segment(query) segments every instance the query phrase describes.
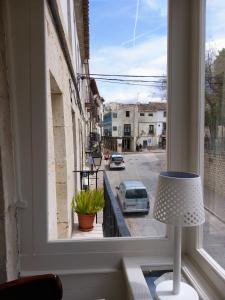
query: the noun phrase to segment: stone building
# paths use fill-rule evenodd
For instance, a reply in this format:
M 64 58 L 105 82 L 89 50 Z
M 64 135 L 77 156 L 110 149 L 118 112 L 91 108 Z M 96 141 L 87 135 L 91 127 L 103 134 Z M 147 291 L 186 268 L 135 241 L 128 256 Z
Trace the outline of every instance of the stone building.
M 0 242 L 4 237 L 3 232 L 8 229 L 7 238 L 13 247 L 4 250 L 3 259 L 8 259 L 8 254 L 15 257 L 7 267 L 15 272 L 17 264 L 17 221 L 18 209 L 22 208 L 20 215 L 21 221 L 24 225 L 29 220 L 32 213 L 40 204 L 40 195 L 33 199 L 34 190 L 39 186 L 40 190 L 46 191 L 44 203 L 48 208 L 48 239 L 71 238 L 74 220 L 72 216 L 71 201 L 73 196 L 80 188 L 80 181 L 79 174 L 74 173 L 74 170 L 83 170 L 85 163 L 85 152 L 89 145 L 89 134 L 93 127 L 98 127 L 99 109 L 94 114 L 92 109 L 88 110 L 87 105 L 95 95 L 90 83 L 88 62 L 89 58 L 89 36 L 88 1 L 59 0 L 55 1 L 4 1 L 0 2 L 0 44 L 1 48 L 0 65 L 0 126 L 1 130 L 0 141 L 0 188 L 3 192 L 0 207 L 7 212 L 1 225 Z M 39 175 L 39 169 L 45 165 L 46 172 L 44 177 Z M 31 181 L 35 175 L 38 179 L 37 186 Z M 79 80 L 79 74 L 86 75 L 83 80 Z M 99 107 L 103 104 L 99 99 Z M 26 184 L 22 184 L 21 180 L 25 180 Z M 33 203 L 28 205 L 29 200 Z
M 111 103 L 104 106 L 104 139 L 106 148 L 116 151 L 134 151 L 141 148 L 149 148 L 164 147 L 166 134 L 166 112 L 167 106 L 166 102 L 150 102 L 147 104 L 125 104 Z M 122 147 L 119 147 L 121 143 Z

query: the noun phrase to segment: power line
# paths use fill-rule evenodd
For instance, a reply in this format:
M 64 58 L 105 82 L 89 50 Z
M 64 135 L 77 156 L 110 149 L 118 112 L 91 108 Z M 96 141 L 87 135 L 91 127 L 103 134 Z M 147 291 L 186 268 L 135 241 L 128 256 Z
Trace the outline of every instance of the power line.
M 134 83 L 134 82 L 132 83 L 128 81 L 109 81 L 106 79 L 97 79 L 100 81 L 106 83 L 113 84 L 111 83 L 116 84 L 120 84 L 127 85 L 138 86 L 153 87 L 161 88 L 162 86 L 151 83 L 150 84 L 138 83 Z
M 87 76 L 86 74 L 78 74 L 78 76 L 86 78 L 88 78 L 92 76 L 110 77 L 128 77 L 145 78 L 152 78 L 150 77 L 155 78 L 153 77 L 158 78 L 165 78 L 168 76 L 164 75 L 132 75 L 116 74 L 101 74 L 95 73 L 91 73 Z
M 99 80 L 103 79 L 103 80 L 123 82 L 136 82 L 151 83 L 163 83 L 165 82 L 153 80 L 148 80 L 132 79 L 124 79 L 112 78 L 96 77 L 93 79 Z

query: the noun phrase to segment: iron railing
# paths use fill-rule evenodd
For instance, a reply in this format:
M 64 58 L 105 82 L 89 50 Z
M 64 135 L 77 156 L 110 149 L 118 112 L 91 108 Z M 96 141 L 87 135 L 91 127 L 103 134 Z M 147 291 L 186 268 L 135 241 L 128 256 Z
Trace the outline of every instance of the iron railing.
M 103 180 L 104 178 L 104 188 L 105 206 L 103 212 L 103 231 L 104 237 L 130 237 L 131 235 L 127 226 L 124 218 L 116 198 L 115 197 L 111 188 L 106 172 L 104 170 Z

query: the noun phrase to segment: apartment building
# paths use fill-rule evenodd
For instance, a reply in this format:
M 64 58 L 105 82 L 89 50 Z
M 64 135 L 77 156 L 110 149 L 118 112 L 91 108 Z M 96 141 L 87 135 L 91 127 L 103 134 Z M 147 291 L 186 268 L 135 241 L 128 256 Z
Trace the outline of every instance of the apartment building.
M 166 118 L 167 102 L 150 102 L 147 104 L 129 104 L 109 103 L 104 106 L 104 119 L 103 123 L 104 133 L 104 140 L 106 148 L 116 151 L 134 151 L 142 149 L 158 148 L 156 147 L 164 148 L 166 140 Z

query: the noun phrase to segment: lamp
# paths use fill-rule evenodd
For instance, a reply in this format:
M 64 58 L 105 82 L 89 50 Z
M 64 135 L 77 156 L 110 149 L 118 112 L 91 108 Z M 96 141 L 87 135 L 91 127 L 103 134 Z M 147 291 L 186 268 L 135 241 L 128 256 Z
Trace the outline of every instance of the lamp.
M 97 153 L 99 152 L 95 153 L 93 153 L 92 156 L 93 163 L 96 169 L 95 173 L 96 175 L 96 190 L 98 186 L 97 182 L 98 176 L 98 172 L 101 165 L 102 157 L 102 156 L 101 152 Z
M 174 225 L 174 249 L 173 272 L 173 280 L 167 280 L 158 284 L 156 288 L 156 295 L 158 300 L 168 300 L 166 299 L 175 300 L 195 300 L 199 299 L 197 292 L 189 285 L 181 281 L 181 237 L 182 227 L 196 226 L 204 223 L 205 219 L 204 210 L 201 181 L 200 176 L 192 173 L 167 171 L 160 173 L 159 178 L 156 198 L 155 202 L 153 215 L 157 220 L 166 224 Z
M 101 165 L 102 157 L 101 153 L 93 153 L 92 155 L 93 163 L 96 169 L 99 170 L 99 168 Z

